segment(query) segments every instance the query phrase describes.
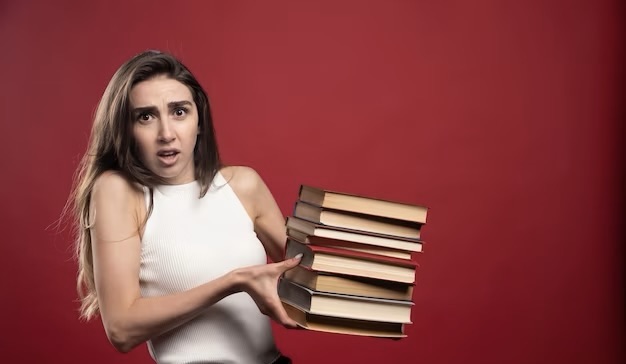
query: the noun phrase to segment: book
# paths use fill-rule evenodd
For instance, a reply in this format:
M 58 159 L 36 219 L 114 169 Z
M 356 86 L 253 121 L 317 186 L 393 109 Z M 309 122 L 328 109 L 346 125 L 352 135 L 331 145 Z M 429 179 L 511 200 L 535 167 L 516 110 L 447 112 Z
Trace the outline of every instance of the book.
M 328 273 L 342 274 L 405 283 L 414 283 L 417 264 L 410 260 L 395 258 L 343 249 L 314 245 L 304 244 L 288 237 L 285 255 L 285 259 L 292 258 L 299 254 L 303 254 L 299 265 L 315 270 Z
M 279 281 L 278 288 L 278 294 L 281 300 L 295 307 L 312 314 L 351 319 L 399 323 L 411 323 L 411 308 L 414 302 L 408 301 L 394 300 L 328 293 L 315 291 L 283 278 Z
M 297 230 L 310 236 L 315 236 L 355 242 L 365 244 L 414 252 L 421 252 L 423 241 L 415 239 L 404 238 L 381 234 L 373 233 L 365 233 L 361 231 L 323 225 L 300 219 L 295 217 L 288 216 L 286 225 L 287 229 Z
M 396 283 L 392 282 L 353 276 L 330 274 L 309 269 L 299 265 L 294 268 L 289 270 L 284 273 L 284 277 L 295 283 L 315 291 L 333 293 L 399 300 L 411 300 L 414 286 L 412 284 Z
M 425 224 L 428 210 L 426 207 L 393 201 L 375 198 L 335 191 L 322 189 L 307 185 L 300 185 L 299 200 L 321 207 L 371 215 L 415 222 L 421 224 Z
M 420 224 L 402 220 L 385 218 L 354 213 L 330 209 L 314 205 L 301 201 L 297 201 L 294 208 L 293 216 L 299 218 L 316 223 L 331 226 L 376 233 L 415 239 L 420 239 Z
M 296 240 L 305 244 L 311 244 L 351 250 L 373 254 L 377 254 L 385 256 L 394 257 L 402 259 L 412 259 L 411 252 L 402 250 L 377 246 L 344 240 L 340 240 L 316 236 L 311 236 L 297 230 L 287 229 L 287 235 L 295 240 Z
M 402 338 L 407 336 L 404 333 L 404 324 L 400 323 L 394 323 L 370 321 L 349 319 L 312 314 L 304 310 L 284 302 L 282 302 L 283 306 L 290 317 L 301 327 L 308 330 L 342 334 L 366 336 L 386 338 Z

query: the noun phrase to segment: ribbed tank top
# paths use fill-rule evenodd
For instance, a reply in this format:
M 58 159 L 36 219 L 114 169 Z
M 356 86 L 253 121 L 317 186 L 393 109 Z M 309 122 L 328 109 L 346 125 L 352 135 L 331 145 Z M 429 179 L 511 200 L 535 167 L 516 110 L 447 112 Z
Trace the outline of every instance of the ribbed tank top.
M 153 189 L 153 210 L 147 221 L 142 239 L 140 270 L 140 285 L 142 297 L 166 295 L 190 289 L 219 277 L 237 268 L 266 263 L 266 252 L 255 234 L 253 223 L 239 199 L 222 175 L 218 172 L 205 196 L 199 199 L 200 186 L 197 181 L 180 185 L 162 185 Z M 280 356 L 275 346 L 269 318 L 261 313 L 249 295 L 245 293 L 236 293 L 223 299 L 189 322 L 149 341 L 148 346 L 151 355 L 157 363 L 270 363 Z M 149 190 L 145 189 L 146 203 L 150 198 Z

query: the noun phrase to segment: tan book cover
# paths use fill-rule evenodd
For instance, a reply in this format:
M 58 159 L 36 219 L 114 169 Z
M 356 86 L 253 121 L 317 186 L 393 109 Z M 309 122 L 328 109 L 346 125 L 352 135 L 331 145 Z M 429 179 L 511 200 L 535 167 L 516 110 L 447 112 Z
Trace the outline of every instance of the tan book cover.
M 399 323 L 411 323 L 411 310 L 413 303 L 412 301 L 406 301 L 354 296 L 314 291 L 283 278 L 280 281 L 278 287 L 278 293 L 282 301 L 313 314 L 350 319 Z
M 381 199 L 359 195 L 336 191 L 327 190 L 307 185 L 301 185 L 299 193 L 299 200 L 315 205 L 327 208 L 366 214 L 415 222 L 425 224 L 428 210 L 426 207 L 422 206 Z
M 294 207 L 293 216 L 319 224 L 362 231 L 414 239 L 420 239 L 420 230 L 421 224 L 396 219 L 392 219 L 337 210 L 329 209 L 311 204 L 301 201 L 297 201 Z
M 301 328 L 314 331 L 342 334 L 374 337 L 387 338 L 403 338 L 407 336 L 404 332 L 404 324 L 400 323 L 394 323 L 370 321 L 359 320 L 340 318 L 313 314 L 290 304 L 283 302 L 283 306 L 288 314 Z
M 399 300 L 411 300 L 414 287 L 413 284 L 398 283 L 361 277 L 326 273 L 313 270 L 300 265 L 285 272 L 283 276 L 291 281 L 315 291 L 333 293 L 379 298 Z

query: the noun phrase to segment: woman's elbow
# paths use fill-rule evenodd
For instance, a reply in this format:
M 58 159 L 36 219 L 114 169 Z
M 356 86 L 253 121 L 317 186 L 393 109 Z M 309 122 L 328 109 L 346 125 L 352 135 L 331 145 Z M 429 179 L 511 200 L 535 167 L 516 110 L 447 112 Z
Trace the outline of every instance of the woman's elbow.
M 119 353 L 128 353 L 135 347 L 139 344 L 130 334 L 123 324 L 115 323 L 105 324 L 105 330 L 109 341 Z

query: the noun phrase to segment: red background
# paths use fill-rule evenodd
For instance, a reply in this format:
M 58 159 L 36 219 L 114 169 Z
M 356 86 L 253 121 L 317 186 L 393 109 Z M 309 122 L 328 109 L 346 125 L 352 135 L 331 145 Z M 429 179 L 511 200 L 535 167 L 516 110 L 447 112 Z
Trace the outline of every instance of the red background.
M 420 257 L 410 338 L 398 342 L 276 329 L 278 345 L 298 363 L 621 363 L 624 358 L 622 264 L 623 138 L 621 104 L 624 60 L 619 29 L 623 20 L 618 1 L 487 1 L 258 1 L 136 2 L 78 1 L 0 1 L 1 189 L 1 306 L 0 355 L 5 363 L 150 363 L 145 345 L 127 355 L 117 354 L 107 341 L 99 321 L 87 324 L 77 321 L 74 285 L 75 272 L 68 232 L 53 229 L 71 186 L 72 174 L 85 147 L 94 108 L 114 70 L 128 57 L 149 47 L 167 50 L 180 57 L 195 73 L 211 97 L 220 146 L 227 163 L 251 165 L 265 178 L 285 215 L 290 214 L 300 182 L 430 206 L 429 224 L 424 228 L 426 251 Z

